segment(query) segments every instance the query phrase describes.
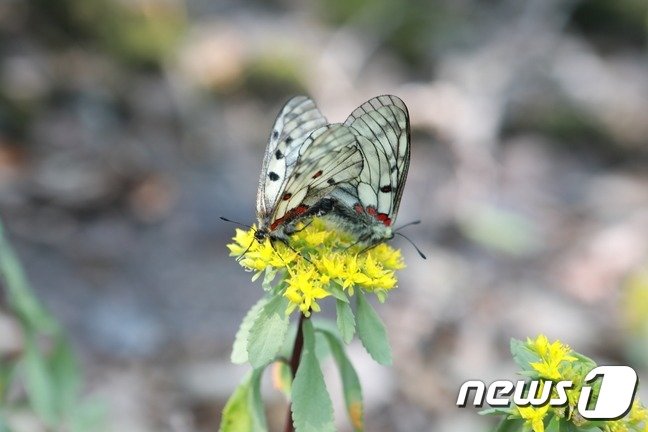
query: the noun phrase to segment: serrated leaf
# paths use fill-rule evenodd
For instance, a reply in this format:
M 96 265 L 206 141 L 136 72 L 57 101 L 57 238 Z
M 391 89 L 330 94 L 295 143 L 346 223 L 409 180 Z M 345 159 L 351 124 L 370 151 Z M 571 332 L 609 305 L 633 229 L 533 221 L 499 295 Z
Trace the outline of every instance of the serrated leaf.
M 273 361 L 283 344 L 289 324 L 289 318 L 285 313 L 288 301 L 284 296 L 275 296 L 262 307 L 251 328 L 247 348 L 249 361 L 255 369 L 268 364 Z
M 52 378 L 50 374 L 44 357 L 32 336 L 25 338 L 25 350 L 23 358 L 23 362 L 27 391 L 31 406 L 38 415 L 48 424 L 52 425 L 56 423 L 57 418 L 56 397 Z
M 306 319 L 303 323 L 304 344 L 301 358 L 292 389 L 292 417 L 296 432 L 331 432 L 335 431 L 333 420 L 333 410 L 332 403 L 325 385 L 323 375 L 315 353 L 315 336 L 312 323 Z
M 338 329 L 340 333 L 342 340 L 347 344 L 352 340 L 355 333 L 355 319 L 350 305 L 340 300 L 336 300 L 337 324 Z
M 248 432 L 253 431 L 263 432 L 268 431 L 262 406 L 259 410 L 260 398 L 259 386 L 262 373 L 262 369 L 255 369 L 247 374 L 227 402 L 223 410 L 219 432 Z
M 359 378 L 352 364 L 349 360 L 344 350 L 344 346 L 335 334 L 324 330 L 320 333 L 324 334 L 330 347 L 331 352 L 340 372 L 341 377 L 346 408 L 353 428 L 354 432 L 360 432 L 364 430 L 364 407 L 362 399 L 362 392 Z
M 242 321 L 238 331 L 237 331 L 231 354 L 231 361 L 235 364 L 243 364 L 248 362 L 248 352 L 247 350 L 250 331 L 255 320 L 264 306 L 268 303 L 269 299 L 268 297 L 263 297 L 249 309 Z
M 361 290 L 356 290 L 357 302 L 357 308 L 356 312 L 357 320 L 358 335 L 363 345 L 372 358 L 377 362 L 383 365 L 391 365 L 392 361 L 392 357 L 391 350 L 384 325 L 376 312 L 366 299 Z

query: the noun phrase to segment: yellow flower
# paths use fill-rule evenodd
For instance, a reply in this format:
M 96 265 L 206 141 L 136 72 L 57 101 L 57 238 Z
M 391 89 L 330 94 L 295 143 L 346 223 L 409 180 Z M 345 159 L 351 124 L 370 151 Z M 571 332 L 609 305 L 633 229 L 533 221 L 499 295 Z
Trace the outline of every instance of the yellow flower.
M 549 409 L 549 405 L 547 404 L 540 407 L 534 407 L 530 406 L 526 407 L 517 407 L 520 417 L 525 420 L 525 426 L 529 427 L 534 432 L 544 432 L 544 419 Z
M 648 422 L 648 409 L 642 406 L 639 400 L 635 400 L 631 409 L 629 416 L 630 421 L 635 422 Z
M 287 280 L 288 287 L 284 294 L 294 305 L 298 306 L 305 316 L 310 316 L 310 310 L 317 312 L 321 310 L 315 300 L 325 298 L 331 294 L 324 289 L 315 269 L 311 266 L 311 269 L 303 268 L 298 268 L 298 271 L 295 271 L 293 276 Z
M 340 286 L 348 296 L 353 296 L 356 288 L 375 293 L 381 301 L 385 298 L 387 291 L 394 288 L 397 283 L 395 271 L 404 268 L 403 260 L 400 252 L 384 242 L 367 250 L 363 246 L 355 244 L 355 240 L 347 234 L 333 229 L 320 219 L 314 218 L 311 223 L 298 225 L 296 233 L 291 236 L 289 246 L 280 241 L 266 240 L 261 244 L 254 238 L 255 228 L 245 231 L 237 229 L 232 243 L 227 245 L 230 251 L 230 255 L 236 257 L 241 265 L 248 270 L 255 271 L 255 278 L 266 272 L 279 272 L 283 280 L 276 286 L 281 287 L 281 292 L 290 302 L 287 312 L 291 312 L 297 308 L 306 315 L 320 310 L 317 301 L 330 295 L 335 290 L 339 296 Z
M 572 362 L 577 360 L 576 357 L 569 355 L 572 351 L 570 347 L 557 340 L 551 344 L 545 335 L 539 335 L 535 340 L 527 339 L 527 346 L 539 356 L 541 360 L 537 362 L 530 363 L 531 367 L 538 372 L 541 377 L 552 380 L 558 380 L 563 377 L 562 370 L 563 362 Z

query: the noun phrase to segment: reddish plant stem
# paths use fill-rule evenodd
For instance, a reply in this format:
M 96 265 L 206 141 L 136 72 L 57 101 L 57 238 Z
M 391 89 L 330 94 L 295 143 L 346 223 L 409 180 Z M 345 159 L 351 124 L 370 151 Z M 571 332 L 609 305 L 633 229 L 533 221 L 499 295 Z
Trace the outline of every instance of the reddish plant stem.
M 293 349 L 292 356 L 290 362 L 290 366 L 293 379 L 294 380 L 300 361 L 304 343 L 303 336 L 303 328 L 304 320 L 307 319 L 303 314 L 300 314 L 297 333 L 294 344 Z M 294 432 L 294 428 L 292 418 L 291 408 L 291 404 L 289 404 L 288 409 L 285 430 L 285 432 Z

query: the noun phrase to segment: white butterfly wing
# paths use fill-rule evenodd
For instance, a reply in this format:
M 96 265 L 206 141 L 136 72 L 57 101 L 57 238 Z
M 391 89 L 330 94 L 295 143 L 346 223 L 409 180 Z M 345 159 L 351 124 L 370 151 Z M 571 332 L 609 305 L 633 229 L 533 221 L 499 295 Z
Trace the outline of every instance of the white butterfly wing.
M 257 196 L 257 214 L 262 218 L 273 212 L 291 174 L 299 155 L 299 150 L 311 133 L 315 130 L 327 124 L 326 120 L 312 100 L 304 96 L 296 96 L 289 100 L 284 106 L 275 121 L 266 149 L 259 181 Z
M 356 109 L 344 123 L 356 133 L 363 160 L 363 167 L 359 177 L 348 184 L 342 185 L 333 192 L 333 196 L 350 206 L 360 203 L 365 210 L 371 206 L 384 220 L 388 219 L 390 224 L 394 223 L 398 210 L 410 161 L 410 149 L 409 116 L 405 104 L 397 96 L 383 95 L 369 100 Z
M 293 172 L 277 205 L 274 219 L 279 220 L 299 206 L 311 207 L 335 189 L 338 184 L 344 184 L 359 176 L 363 166 L 363 159 L 358 147 L 357 136 L 352 129 L 340 124 L 330 124 L 313 132 L 300 149 L 300 155 Z

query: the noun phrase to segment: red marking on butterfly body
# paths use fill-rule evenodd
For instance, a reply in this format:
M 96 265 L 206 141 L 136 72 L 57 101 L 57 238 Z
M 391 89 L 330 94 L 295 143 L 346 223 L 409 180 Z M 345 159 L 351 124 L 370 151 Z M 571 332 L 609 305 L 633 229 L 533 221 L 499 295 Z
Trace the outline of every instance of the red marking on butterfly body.
M 290 210 L 282 217 L 274 221 L 270 226 L 271 230 L 275 230 L 279 226 L 283 224 L 288 223 L 307 211 L 309 206 L 303 204 Z
M 376 208 L 372 206 L 369 206 L 365 208 L 359 203 L 356 203 L 353 207 L 357 214 L 361 214 L 365 213 L 373 217 L 377 220 L 382 223 L 386 226 L 391 226 L 391 220 L 387 214 L 383 213 L 378 213 Z

